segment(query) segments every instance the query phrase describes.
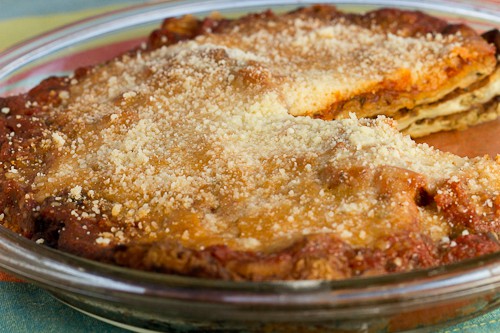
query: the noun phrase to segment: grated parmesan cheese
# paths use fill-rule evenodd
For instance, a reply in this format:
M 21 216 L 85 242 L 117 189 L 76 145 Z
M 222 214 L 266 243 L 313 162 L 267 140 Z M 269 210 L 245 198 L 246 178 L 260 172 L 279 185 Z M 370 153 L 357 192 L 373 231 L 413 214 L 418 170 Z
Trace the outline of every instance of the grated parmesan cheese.
M 124 56 L 92 70 L 88 76 L 72 81 L 63 112 L 56 110 L 52 141 L 61 151 L 45 174 L 35 179 L 36 199 L 40 201 L 70 189 L 69 196 L 77 200 L 83 199 L 82 188 L 91 189 L 85 201 L 90 210 L 81 214 L 83 218 L 105 214 L 122 219 L 126 227 L 101 236 L 95 241 L 102 246 L 136 237 L 137 229 L 153 240 L 163 233 L 182 240 L 185 244 L 199 248 L 215 244 L 226 244 L 245 249 L 264 249 L 276 240 L 288 240 L 303 234 L 334 233 L 350 244 L 374 244 L 377 239 L 405 227 L 397 212 L 413 209 L 407 201 L 400 205 L 394 196 L 382 203 L 377 187 L 357 185 L 348 173 L 331 180 L 334 171 L 361 168 L 374 178 L 380 167 L 390 166 L 425 175 L 431 188 L 443 180 L 456 181 L 474 165 L 470 160 L 438 152 L 426 145 L 419 145 L 398 133 L 393 122 L 383 117 L 374 120 L 358 119 L 353 115 L 341 120 L 329 121 L 296 115 L 309 115 L 333 102 L 355 95 L 383 81 L 387 75 L 396 81 L 402 76 L 409 76 L 412 85 L 418 86 L 434 65 L 448 59 L 452 49 L 460 45 L 461 36 L 451 36 L 445 45 L 436 36 L 407 38 L 391 34 L 384 34 L 338 21 L 327 27 L 312 19 L 297 19 L 289 30 L 275 31 L 275 26 L 249 28 L 251 33 L 234 30 L 229 39 L 223 36 L 210 34 L 153 51 Z M 446 241 L 445 236 L 450 227 L 437 210 L 431 217 L 419 212 L 422 223 L 434 224 L 432 239 Z M 327 183 L 336 181 L 340 189 L 345 183 L 358 192 L 347 195 Z M 496 174 L 496 166 L 488 174 Z

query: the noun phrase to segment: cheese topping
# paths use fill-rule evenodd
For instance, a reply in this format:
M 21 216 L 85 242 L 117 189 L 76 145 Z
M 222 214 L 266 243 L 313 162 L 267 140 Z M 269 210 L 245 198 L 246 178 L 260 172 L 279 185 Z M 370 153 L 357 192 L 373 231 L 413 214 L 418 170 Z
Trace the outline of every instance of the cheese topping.
M 96 242 L 102 245 L 136 239 L 147 241 L 163 238 L 177 239 L 187 246 L 201 248 L 215 244 L 226 244 L 234 248 L 267 251 L 285 245 L 304 234 L 333 233 L 353 245 L 382 246 L 378 240 L 396 231 L 423 227 L 435 241 L 446 235 L 450 227 L 440 211 L 420 208 L 410 192 L 391 190 L 390 175 L 396 173 L 406 174 L 400 185 L 423 184 L 430 191 L 443 180 L 464 175 L 476 162 L 439 152 L 425 145 L 419 145 L 399 134 L 390 119 L 359 120 L 355 117 L 334 121 L 293 116 L 325 107 L 323 96 L 346 97 L 387 80 L 399 81 L 404 76 L 412 87 L 421 83 L 421 73 L 459 53 L 461 36 L 449 35 L 443 43 L 441 35 L 410 38 L 378 33 L 340 21 L 328 27 L 313 19 L 296 20 L 284 31 L 258 25 L 251 30 L 223 35 L 208 35 L 150 52 L 127 55 L 95 69 L 82 80 L 74 80 L 60 107 L 53 112 L 55 130 L 51 135 L 57 154 L 47 173 L 38 176 L 33 185 L 36 200 L 41 201 L 50 196 L 65 196 L 71 201 L 79 201 L 87 214 L 102 215 L 117 222 L 111 231 L 100 235 Z M 498 166 L 493 163 L 486 172 L 499 189 Z

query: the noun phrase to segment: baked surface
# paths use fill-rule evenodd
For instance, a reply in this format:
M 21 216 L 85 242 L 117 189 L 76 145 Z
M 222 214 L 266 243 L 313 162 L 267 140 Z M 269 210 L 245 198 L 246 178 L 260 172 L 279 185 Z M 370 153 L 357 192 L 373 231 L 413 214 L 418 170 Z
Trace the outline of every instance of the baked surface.
M 500 162 L 487 157 L 467 159 L 419 145 L 399 133 L 393 120 L 385 117 L 357 120 L 358 116 L 391 115 L 402 106 L 428 103 L 491 73 L 495 67 L 495 49 L 466 27 L 454 27 L 419 12 L 381 10 L 362 15 L 344 14 L 329 6 L 316 6 L 279 16 L 269 12 L 247 16 L 235 21 L 213 18 L 199 21 L 192 18 L 170 19 L 151 38 L 147 46 L 96 67 L 77 70 L 73 77 L 48 79 L 25 95 L 0 99 L 2 141 L 1 216 L 4 225 L 37 241 L 81 256 L 140 269 L 204 277 L 242 280 L 303 279 L 338 279 L 431 267 L 500 250 L 497 236 L 500 226 Z M 366 66 L 352 70 L 348 79 L 338 71 L 345 60 L 345 70 L 362 61 L 365 46 L 370 50 Z M 339 34 L 349 39 L 356 49 L 341 53 L 347 44 L 338 41 Z M 360 51 L 352 61 L 346 56 Z M 329 65 L 331 56 L 340 57 Z
M 402 109 L 412 109 L 416 106 L 435 102 L 458 88 L 465 88 L 492 73 L 496 63 L 494 46 L 487 43 L 469 27 L 462 25 L 450 25 L 444 21 L 419 12 L 402 11 L 394 9 L 381 9 L 362 15 L 341 13 L 331 6 L 313 6 L 280 16 L 269 12 L 251 15 L 236 21 L 230 21 L 218 18 L 199 21 L 192 17 L 167 20 L 162 28 L 153 35 L 154 47 L 202 34 L 201 42 L 237 48 L 262 57 L 258 64 L 268 71 L 267 83 L 281 87 L 280 92 L 290 114 L 311 116 L 326 119 L 348 118 L 350 112 L 355 112 L 359 118 L 380 115 L 392 115 Z

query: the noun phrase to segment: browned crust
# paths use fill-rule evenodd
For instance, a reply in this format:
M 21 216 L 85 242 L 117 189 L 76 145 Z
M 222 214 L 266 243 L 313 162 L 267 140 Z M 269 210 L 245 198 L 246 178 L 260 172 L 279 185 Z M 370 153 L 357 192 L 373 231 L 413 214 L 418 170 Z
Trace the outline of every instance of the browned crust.
M 150 49 L 171 45 L 183 40 L 192 39 L 200 35 L 211 33 L 220 34 L 230 31 L 235 25 L 244 31 L 247 26 L 253 26 L 260 21 L 276 20 L 281 18 L 304 17 L 315 18 L 327 21 L 342 17 L 348 21 L 366 28 L 370 28 L 375 25 L 380 27 L 384 31 L 409 37 L 423 35 L 430 33 L 434 34 L 439 33 L 444 35 L 453 34 L 459 31 L 465 35 L 473 37 L 479 36 L 474 30 L 465 25 L 451 25 L 443 20 L 418 11 L 410 11 L 388 8 L 371 11 L 365 14 L 348 14 L 338 11 L 335 6 L 323 5 L 316 5 L 308 7 L 301 8 L 282 15 L 278 15 L 271 11 L 249 14 L 235 20 L 226 19 L 218 16 L 211 16 L 201 20 L 189 15 L 178 18 L 169 18 L 164 21 L 160 29 L 153 31 L 148 40 Z
M 0 174 L 0 209 L 5 215 L 5 226 L 26 236 L 31 236 L 35 230 L 34 218 L 31 212 L 35 209 L 37 205 L 30 195 L 30 184 L 35 177 L 37 172 L 45 170 L 43 166 L 47 166 L 51 159 L 51 152 L 40 148 L 40 143 L 44 138 L 44 131 L 48 128 L 46 113 L 47 107 L 61 103 L 57 93 L 68 86 L 68 79 L 63 78 L 49 77 L 25 94 L 0 99 L 0 110 L 9 109 L 9 114 L 0 114 L 0 164 L 3 170 Z M 22 175 L 27 180 L 23 183 L 7 178 L 7 170 L 13 167 L 27 171 Z
M 77 220 L 71 215 L 71 211 L 80 209 L 78 203 L 53 206 L 53 199 L 37 204 L 29 195 L 29 187 L 5 178 L 3 174 L 0 180 L 0 207 L 5 211 L 10 211 L 6 226 L 35 240 L 43 238 L 49 246 L 89 258 L 137 269 L 202 277 L 238 280 L 335 279 L 382 274 L 436 266 L 500 250 L 500 246 L 494 232 L 498 227 L 488 227 L 479 219 L 473 219 L 460 215 L 464 208 L 469 208 L 466 194 L 458 185 L 450 190 L 451 197 L 439 196 L 428 198 L 421 193 L 413 193 L 420 200 L 429 201 L 422 204 L 435 204 L 447 211 L 451 219 L 456 220 L 456 247 L 435 244 L 427 238 L 416 233 L 396 234 L 383 242 L 384 246 L 379 249 L 353 248 L 333 235 L 329 234 L 307 236 L 287 247 L 271 253 L 261 253 L 245 251 L 235 251 L 223 245 L 200 250 L 189 249 L 174 241 L 166 241 L 150 243 L 136 243 L 106 247 L 95 247 L 96 234 L 109 229 L 113 222 L 105 218 Z M 0 108 L 6 107 L 14 111 L 9 115 L 0 117 L 1 139 L 17 128 L 16 124 L 24 120 L 23 131 L 19 131 L 19 151 L 26 155 L 38 156 L 42 164 L 50 163 L 51 151 L 41 153 L 31 151 L 32 144 L 43 138 L 41 130 L 49 125 L 50 120 L 44 118 L 47 108 L 61 103 L 57 93 L 68 86 L 68 78 L 49 78 L 24 95 L 0 99 Z M 341 15 L 355 23 L 368 26 L 375 22 L 384 29 L 409 36 L 428 33 L 448 34 L 458 30 L 475 38 L 476 34 L 465 26 L 452 26 L 443 21 L 419 12 L 410 12 L 393 9 L 376 10 L 365 15 L 341 14 L 332 6 L 314 6 L 289 13 L 290 16 L 312 16 L 324 19 L 332 19 Z M 276 15 L 269 11 L 261 14 L 252 14 L 235 21 L 212 17 L 202 20 L 190 17 L 166 19 L 160 29 L 151 34 L 147 48 L 154 49 L 165 45 L 169 45 L 207 33 L 222 33 L 235 25 L 253 24 L 256 18 L 275 19 Z M 371 104 L 372 99 L 388 96 L 390 100 L 395 92 L 388 83 L 387 90 L 373 95 L 361 96 L 354 100 L 331 106 L 321 117 L 332 118 L 343 110 Z M 6 165 L 19 157 L 2 141 L 1 159 Z M 500 198 L 494 205 L 491 218 L 498 222 L 500 215 Z M 87 69 L 79 69 L 75 75 L 81 77 L 86 75 Z M 477 234 L 461 235 L 460 231 L 468 229 Z M 82 231 L 81 225 L 87 225 L 89 234 Z M 36 164 L 28 158 L 26 163 Z
M 230 280 L 245 280 L 254 281 L 320 279 L 337 280 L 360 276 L 373 276 L 433 267 L 446 263 L 447 264 L 489 253 L 494 253 L 500 249 L 497 239 L 490 232 L 456 237 L 454 246 L 444 245 L 439 247 L 427 238 L 413 234 L 405 234 L 395 235 L 386 240 L 388 248 L 380 249 L 353 248 L 331 234 L 310 235 L 283 250 L 269 254 L 251 252 L 235 251 L 225 246 L 214 246 L 200 251 L 186 248 L 173 242 L 158 242 L 151 244 L 130 244 L 116 247 L 104 260 L 116 264 L 137 269 L 165 273 Z
M 495 46 L 496 50 L 496 56 L 500 55 L 500 31 L 497 29 L 493 29 L 486 32 L 485 32 L 481 35 L 483 39 L 484 39 L 490 44 Z

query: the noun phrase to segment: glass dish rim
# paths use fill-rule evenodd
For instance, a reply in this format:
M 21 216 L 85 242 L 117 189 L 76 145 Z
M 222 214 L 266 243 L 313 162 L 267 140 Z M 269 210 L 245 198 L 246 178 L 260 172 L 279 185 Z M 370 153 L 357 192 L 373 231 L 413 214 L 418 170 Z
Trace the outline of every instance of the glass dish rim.
M 219 280 L 141 271 L 93 261 L 44 246 L 36 243 L 0 226 L 0 267 L 21 278 L 55 291 L 61 290 L 98 297 L 110 292 L 120 299 L 124 296 L 139 295 L 148 298 L 163 298 L 204 302 L 211 301 L 234 304 L 287 305 L 313 306 L 328 303 L 339 306 L 350 306 L 381 302 L 388 303 L 422 299 L 426 304 L 445 296 L 457 298 L 483 291 L 500 290 L 500 253 L 494 253 L 448 265 L 422 270 L 369 277 L 359 277 L 342 280 L 316 280 L 274 281 L 256 282 Z M 303 298 L 310 294 L 313 298 Z M 198 295 L 196 291 L 205 291 Z
M 500 252 L 464 261 L 459 263 L 425 270 L 379 276 L 333 281 L 317 280 L 295 281 L 246 282 L 214 280 L 138 271 L 104 264 L 77 257 L 36 244 L 0 226 L 0 260 L 1 267 L 14 274 L 53 290 L 62 290 L 97 296 L 110 290 L 119 295 L 141 295 L 149 297 L 174 297 L 200 301 L 215 300 L 235 304 L 253 302 L 257 304 L 278 304 L 318 305 L 323 302 L 334 302 L 339 305 L 352 304 L 356 300 L 361 304 L 378 301 L 397 302 L 403 299 L 421 299 L 430 302 L 444 295 L 462 296 L 480 290 L 500 290 Z M 0 53 L 0 80 L 33 61 L 75 44 L 109 32 L 161 20 L 166 17 L 165 12 L 175 7 L 177 11 L 170 11 L 171 15 L 181 15 L 187 13 L 202 13 L 214 10 L 228 10 L 253 6 L 305 5 L 319 2 L 310 0 L 300 1 L 278 0 L 272 2 L 260 0 L 242 3 L 226 0 L 204 1 L 187 0 L 157 2 L 135 5 L 78 21 L 18 44 Z M 410 7 L 425 10 L 435 10 L 445 12 L 475 14 L 480 18 L 500 23 L 500 15 L 478 11 L 471 5 L 452 11 L 446 4 L 427 1 L 324 1 L 328 3 L 375 6 Z M 197 299 L 192 292 L 182 294 L 188 289 L 202 289 L 212 293 L 200 295 Z M 302 298 L 307 293 L 316 296 L 310 299 Z M 220 297 L 216 295 L 220 290 L 226 293 Z M 195 11 L 190 6 L 198 4 Z

